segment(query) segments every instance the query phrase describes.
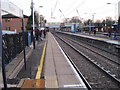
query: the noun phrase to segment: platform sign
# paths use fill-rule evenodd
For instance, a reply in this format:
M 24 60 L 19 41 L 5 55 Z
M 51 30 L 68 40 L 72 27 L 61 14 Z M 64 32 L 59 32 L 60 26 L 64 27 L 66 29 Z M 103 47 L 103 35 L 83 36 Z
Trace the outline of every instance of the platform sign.
M 71 32 L 74 33 L 76 32 L 76 24 L 73 24 L 71 28 Z
M 4 13 L 5 12 L 12 14 L 21 18 L 23 18 L 22 10 L 20 9 L 15 5 L 7 0 L 1 0 L 1 9 Z

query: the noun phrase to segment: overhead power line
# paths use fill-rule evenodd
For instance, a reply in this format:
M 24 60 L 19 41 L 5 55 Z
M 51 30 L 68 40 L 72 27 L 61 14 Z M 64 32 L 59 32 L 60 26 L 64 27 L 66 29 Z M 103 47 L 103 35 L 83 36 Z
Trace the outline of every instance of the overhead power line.
M 80 15 L 77 9 L 76 8 L 76 13 L 77 11 L 79 18 L 80 16 Z
M 69 13 L 66 15 L 70 14 L 78 8 L 84 4 L 87 0 L 84 1 L 75 8 Z
M 78 14 L 80 20 L 82 20 L 81 16 L 80 15 L 78 10 L 76 8 L 76 11 Z
M 97 15 L 104 14 L 110 12 L 111 12 L 115 9 L 111 9 L 109 10 L 97 13 Z
M 65 11 L 67 12 L 75 3 L 75 2 L 79 0 L 74 0 Z
M 53 15 L 58 3 L 58 0 L 56 0 L 56 1 L 53 11 L 51 9 L 51 17 L 53 17 Z
M 65 18 L 66 18 L 62 11 L 59 9 L 59 10 L 63 16 Z

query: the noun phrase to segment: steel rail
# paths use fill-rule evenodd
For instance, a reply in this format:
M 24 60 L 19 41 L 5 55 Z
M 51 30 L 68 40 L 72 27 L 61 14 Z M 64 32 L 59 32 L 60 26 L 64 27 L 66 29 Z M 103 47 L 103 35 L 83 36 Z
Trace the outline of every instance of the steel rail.
M 91 43 L 86 42 L 87 44 L 91 46 L 99 49 L 104 51 L 105 52 L 109 53 L 116 56 L 120 57 L 120 55 L 118 54 L 113 53 L 106 50 L 100 48 L 96 46 L 89 44 Z M 58 32 L 56 33 L 61 33 L 65 35 L 66 35 L 66 33 Z M 75 36 L 77 35 L 73 35 L 71 36 Z M 82 42 L 84 43 L 83 40 Z M 67 35 L 69 35 L 68 33 Z
M 88 82 L 83 75 L 75 64 L 70 57 L 63 48 L 62 50 L 63 50 L 65 54 L 68 58 L 75 69 L 78 73 L 81 78 L 86 86 L 88 90 L 94 90 L 92 88 Z M 57 37 L 55 34 L 54 35 Z
M 93 61 L 96 61 L 90 58 L 82 52 L 77 49 L 72 45 L 67 42 L 58 36 L 56 35 L 59 39 L 66 43 L 66 44 L 72 48 L 77 52 L 80 54 L 94 65 L 97 67 L 106 74 L 112 79 L 116 82 L 120 84 L 120 80 L 115 77 L 108 72 L 102 67 L 100 67 L 100 65 Z
M 112 60 L 112 59 L 109 58 L 93 50 L 80 44 L 79 42 L 75 41 L 71 40 L 73 39 L 67 38 L 68 39 L 77 44 L 78 44 L 83 47 L 99 55 L 109 60 L 118 65 L 120 65 L 120 63 L 117 62 Z M 100 50 L 102 50 L 101 48 Z M 107 53 L 109 53 L 108 51 Z M 97 48 L 97 47 L 96 46 L 96 48 Z M 99 48 L 98 47 L 98 49 L 99 49 Z

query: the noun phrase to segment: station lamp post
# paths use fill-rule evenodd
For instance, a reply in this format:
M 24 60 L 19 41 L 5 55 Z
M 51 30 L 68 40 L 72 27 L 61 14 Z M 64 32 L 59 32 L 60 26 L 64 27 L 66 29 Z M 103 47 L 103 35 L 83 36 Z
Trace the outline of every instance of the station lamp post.
M 33 32 L 33 47 L 35 50 L 35 28 L 34 15 L 34 5 L 33 0 L 31 0 L 31 7 L 32 13 L 31 11 L 32 16 L 32 20 L 33 22 L 32 26 Z
M 106 3 L 109 5 L 113 5 L 111 4 L 115 5 L 115 24 L 117 20 L 116 12 L 117 8 L 117 3 Z
M 41 23 L 40 12 L 40 8 L 44 7 L 43 6 L 39 6 L 39 21 L 38 19 L 39 23 L 39 30 L 41 27 Z
M 117 10 L 117 5 L 118 3 L 107 3 L 108 5 L 112 5 L 112 4 L 115 5 L 115 24 L 114 25 L 118 25 L 116 23 L 117 22 L 116 10 Z M 117 35 L 117 33 L 116 30 L 114 31 L 114 39 L 117 39 L 116 35 Z M 116 28 L 117 29 L 117 28 Z
M 92 15 L 93 27 L 94 25 L 94 17 L 96 13 L 93 13 Z

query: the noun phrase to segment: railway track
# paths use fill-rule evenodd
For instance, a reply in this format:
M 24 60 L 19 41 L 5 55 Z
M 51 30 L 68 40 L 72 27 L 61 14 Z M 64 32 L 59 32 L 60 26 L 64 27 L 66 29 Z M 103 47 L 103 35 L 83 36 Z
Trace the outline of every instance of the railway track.
M 81 48 L 77 48 L 75 47 L 81 46 L 81 45 L 74 41 L 67 38 L 66 40 L 62 35 L 62 39 L 60 36 L 56 36 L 55 34 L 56 38 L 62 47 L 69 57 L 71 57 L 71 58 L 76 66 L 83 74 L 83 75 L 88 81 L 92 87 L 93 88 L 119 88 L 120 82 L 118 78 L 115 78 L 117 77 L 109 72 L 111 71 L 104 69 L 106 68 L 100 65 L 102 64 L 100 64 L 95 60 L 91 58 L 83 52 L 78 49 L 82 49 Z M 115 64 L 119 64 L 115 62 L 114 63 Z M 112 63 L 114 62 L 113 61 L 111 61 Z M 86 49 L 90 50 L 87 48 L 86 48 Z M 77 45 L 79 46 L 76 46 Z
M 114 59 L 109 58 L 110 54 L 109 56 L 104 55 L 103 50 L 102 53 L 98 52 L 100 51 L 94 48 L 89 47 L 88 44 L 86 47 L 86 45 L 76 41 L 72 39 L 65 37 L 65 39 L 63 35 L 62 38 L 64 38 L 64 40 L 66 40 L 78 49 L 84 53 L 88 56 L 89 56 L 89 58 L 93 59 L 94 62 L 98 63 L 101 67 L 105 69 L 105 71 L 112 75 L 113 76 L 115 76 L 113 77 L 119 80 L 120 80 L 120 73 L 119 75 L 120 69 L 120 63 L 115 61 Z M 114 56 L 118 59 L 119 57 Z M 112 57 L 114 57 L 113 55 Z
M 85 41 L 78 39 L 80 38 L 72 37 L 68 34 L 68 36 L 65 34 L 60 33 L 58 33 L 64 37 L 66 37 L 67 36 L 67 39 L 73 38 L 70 40 L 73 40 L 83 44 L 83 47 L 85 45 L 86 46 L 87 44 L 87 48 L 88 47 L 92 48 L 91 47 L 95 49 L 96 47 L 96 49 L 101 51 L 98 51 L 102 53 L 100 54 L 104 53 L 103 57 L 104 56 L 107 55 L 105 53 L 109 54 L 109 59 L 113 60 L 116 59 L 114 58 L 120 58 L 120 54 L 115 52 L 110 52 L 110 51 L 99 47 L 92 43 L 89 43 Z M 120 65 L 120 63 L 119 59 L 115 60 L 117 61 L 113 61 L 119 63 Z M 71 37 L 68 37 L 69 35 Z M 113 59 L 111 59 L 111 58 L 112 58 Z
M 85 48 L 91 51 L 98 54 L 99 55 L 118 65 L 120 65 L 120 62 L 119 61 L 116 61 L 114 60 L 116 58 L 116 59 L 119 59 L 120 58 L 120 56 L 117 55 L 109 52 L 98 47 L 96 47 L 93 45 L 88 44 L 87 46 L 86 44 L 83 44 L 83 42 L 82 43 L 75 40 L 74 40 L 68 37 L 65 37 L 63 36 L 64 38 L 68 38 L 66 40 L 71 41 L 83 47 L 83 48 Z M 106 56 L 104 53 L 106 52 L 107 54 L 109 54 L 109 56 Z M 97 51 L 93 49 L 97 49 Z M 109 56 L 111 56 L 110 58 Z M 112 59 L 111 57 L 113 57 Z M 98 50 L 100 50 L 98 51 Z M 91 49 L 92 48 L 92 49 Z M 112 55 L 112 56 L 111 55 Z

